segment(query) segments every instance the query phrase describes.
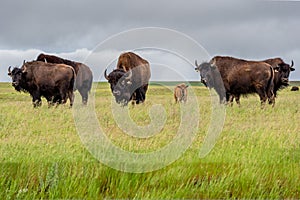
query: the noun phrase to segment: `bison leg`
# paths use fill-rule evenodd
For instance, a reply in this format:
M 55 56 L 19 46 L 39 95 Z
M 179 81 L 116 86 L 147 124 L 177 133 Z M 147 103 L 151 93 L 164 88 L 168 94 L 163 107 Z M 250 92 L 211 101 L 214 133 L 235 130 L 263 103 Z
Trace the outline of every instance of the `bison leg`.
M 36 91 L 33 92 L 32 97 L 33 107 L 35 108 L 41 106 L 42 104 L 40 93 L 37 89 Z
M 48 107 L 49 108 L 53 106 L 54 106 L 54 100 L 53 102 L 54 97 L 53 96 L 49 97 L 50 96 L 44 98 L 46 98 L 47 99 Z
M 85 89 L 80 88 L 82 89 L 78 89 L 79 92 L 82 98 L 82 104 L 85 105 L 87 104 L 88 98 L 88 90 L 84 88 Z
M 33 101 L 33 106 L 34 108 L 39 107 L 43 104 L 42 103 L 41 99 L 37 99 Z
M 73 91 L 69 91 L 68 94 L 68 95 L 70 102 L 70 107 L 72 107 L 74 100 L 74 95 Z M 85 103 L 84 105 L 86 105 Z
M 144 101 L 143 96 L 141 89 L 142 88 L 139 88 L 135 90 L 136 96 L 136 104 L 139 104 L 141 102 L 142 103 Z
M 233 104 L 234 95 L 230 95 L 229 94 L 228 103 L 232 108 Z
M 240 107 L 240 95 L 235 95 L 234 97 L 238 106 Z
M 68 89 L 67 88 L 69 87 L 63 86 L 62 86 L 59 91 L 61 102 L 63 104 L 65 104 L 67 102 L 68 94 Z
M 261 88 L 256 88 L 258 95 L 259 93 L 261 104 L 261 108 L 264 109 L 265 107 L 266 101 L 268 98 L 266 93 L 265 90 L 264 90 Z
M 270 104 L 271 106 L 271 103 L 273 108 L 275 105 L 275 96 L 274 95 L 268 98 L 269 105 Z
M 268 94 L 268 101 L 271 106 L 271 103 L 273 108 L 275 105 L 275 96 L 273 90 L 273 88 L 270 88 Z

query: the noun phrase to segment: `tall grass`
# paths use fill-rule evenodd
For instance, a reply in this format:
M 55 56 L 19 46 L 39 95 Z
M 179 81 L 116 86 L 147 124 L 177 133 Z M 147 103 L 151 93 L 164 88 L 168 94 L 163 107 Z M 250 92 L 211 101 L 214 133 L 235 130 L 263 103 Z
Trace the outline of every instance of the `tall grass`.
M 226 118 L 223 130 L 213 150 L 204 158 L 200 159 L 198 155 L 210 123 L 211 107 L 211 102 L 208 90 L 201 86 L 194 85 L 189 88 L 195 91 L 199 103 L 200 115 L 199 128 L 197 135 L 189 149 L 176 161 L 163 169 L 151 172 L 138 174 L 121 172 L 104 165 L 96 159 L 86 150 L 77 133 L 73 118 L 72 110 L 66 105 L 48 109 L 45 99 L 43 106 L 33 110 L 30 95 L 14 91 L 9 83 L 0 83 L 0 196 L 4 199 L 83 199 L 124 198 L 151 198 L 155 199 L 192 198 L 300 198 L 300 138 L 299 134 L 300 126 L 300 92 L 291 92 L 288 88 L 279 92 L 275 107 L 267 106 L 264 110 L 260 109 L 259 99 L 256 95 L 241 99 L 241 108 L 236 105 L 226 108 Z M 173 140 L 180 122 L 180 105 L 175 105 L 171 91 L 159 85 L 150 85 L 147 100 L 143 105 L 129 106 L 130 117 L 140 126 L 150 123 L 148 112 L 152 105 L 160 104 L 164 107 L 167 117 L 163 131 L 148 139 L 139 139 L 126 135 L 117 125 L 113 118 L 110 107 L 112 98 L 109 87 L 105 82 L 96 86 L 95 106 L 96 114 L 103 129 L 112 142 L 126 150 L 134 152 L 150 152 L 163 147 Z

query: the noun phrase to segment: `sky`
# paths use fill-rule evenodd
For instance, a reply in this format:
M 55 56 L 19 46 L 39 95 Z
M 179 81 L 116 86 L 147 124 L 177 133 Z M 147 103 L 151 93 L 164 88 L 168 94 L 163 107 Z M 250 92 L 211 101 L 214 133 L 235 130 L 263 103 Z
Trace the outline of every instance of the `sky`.
M 252 60 L 262 60 L 273 57 L 281 57 L 285 62 L 290 63 L 294 60 L 296 70 L 290 74 L 290 80 L 300 80 L 300 2 L 294 1 L 251 1 L 229 0 L 225 1 L 173 0 L 111 0 L 107 1 L 99 0 L 48 0 L 44 1 L 36 0 L 23 1 L 19 0 L 1 1 L 0 12 L 0 82 L 11 82 L 7 74 L 8 66 L 21 67 L 23 60 L 32 61 L 42 52 L 81 62 L 88 64 L 94 73 L 95 81 L 103 80 L 103 72 L 107 67 L 109 72 L 114 68 L 118 56 L 125 51 L 134 51 L 150 62 L 152 74 L 150 80 L 200 80 L 199 74 L 194 71 L 193 65 L 196 58 L 199 62 L 206 61 L 216 55 L 225 55 Z

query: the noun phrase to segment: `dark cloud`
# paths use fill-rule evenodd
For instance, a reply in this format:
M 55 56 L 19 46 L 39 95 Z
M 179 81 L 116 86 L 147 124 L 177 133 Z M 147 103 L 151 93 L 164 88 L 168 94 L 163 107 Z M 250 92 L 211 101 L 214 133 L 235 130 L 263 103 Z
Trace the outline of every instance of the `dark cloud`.
M 74 52 L 79 49 L 85 48 L 91 50 L 99 43 L 114 34 L 133 28 L 154 26 L 173 29 L 189 35 L 206 48 L 210 55 L 230 55 L 243 58 L 254 59 L 260 59 L 277 56 L 281 57 L 288 62 L 292 59 L 300 65 L 300 55 L 294 52 L 300 52 L 300 2 L 260 1 L 201 1 L 195 0 L 183 1 L 179 0 L 167 1 L 130 0 L 126 1 L 111 0 L 107 1 L 89 0 L 85 1 L 73 0 L 62 0 L 40 1 L 36 0 L 24 1 L 11 0 L 2 2 L 0 9 L 0 25 L 1 29 L 0 40 L 0 50 L 24 50 L 37 49 L 42 51 L 55 53 Z M 291 79 L 300 79 L 300 69 L 291 74 Z M 26 57 L 20 55 L 20 63 Z M 8 61 L 0 61 L 1 66 Z

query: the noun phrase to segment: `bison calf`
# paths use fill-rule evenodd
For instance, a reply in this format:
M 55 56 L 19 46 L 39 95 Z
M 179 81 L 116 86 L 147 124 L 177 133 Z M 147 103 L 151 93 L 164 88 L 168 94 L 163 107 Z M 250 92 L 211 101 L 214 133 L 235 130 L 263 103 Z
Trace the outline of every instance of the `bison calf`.
M 291 91 L 299 91 L 299 87 L 295 86 L 294 85 L 291 89 Z
M 182 102 L 186 103 L 187 99 L 187 89 L 188 85 L 186 85 L 183 83 L 182 83 L 178 85 L 174 88 L 174 93 L 175 103 Z

